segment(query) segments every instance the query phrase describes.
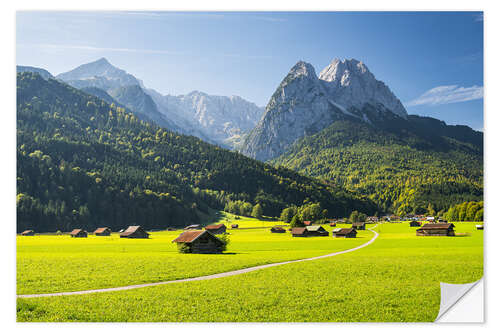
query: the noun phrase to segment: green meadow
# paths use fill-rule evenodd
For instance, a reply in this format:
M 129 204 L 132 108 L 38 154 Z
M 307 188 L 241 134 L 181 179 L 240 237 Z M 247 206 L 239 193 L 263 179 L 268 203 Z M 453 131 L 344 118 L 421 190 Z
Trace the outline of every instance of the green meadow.
M 345 322 L 384 321 L 394 322 L 433 321 L 439 312 L 440 292 L 439 282 L 464 283 L 478 280 L 483 274 L 483 231 L 474 230 L 475 223 L 456 223 L 457 237 L 417 237 L 407 223 L 384 223 L 375 228 L 381 234 L 373 244 L 356 251 L 328 258 L 278 266 L 235 276 L 203 281 L 196 281 L 123 291 L 83 295 L 50 297 L 17 300 L 17 321 L 247 321 L 251 322 L 284 321 L 314 322 L 321 321 Z M 225 271 L 235 267 L 252 266 L 255 261 L 281 261 L 296 257 L 308 257 L 353 247 L 369 240 L 373 234 L 369 231 L 360 232 L 360 239 L 335 239 L 331 237 L 303 238 L 292 238 L 290 234 L 271 234 L 265 229 L 244 229 L 231 231 L 230 255 L 208 256 L 175 254 L 175 247 L 160 252 L 177 233 L 153 233 L 152 240 L 136 240 L 151 243 L 158 239 L 157 247 L 136 243 L 115 246 L 131 250 L 129 259 L 156 248 L 158 253 L 144 253 L 144 258 L 128 267 L 133 281 L 142 283 L 141 275 L 150 271 L 150 279 L 162 280 L 161 275 L 181 277 L 207 274 L 206 270 Z M 26 263 L 18 266 L 18 294 L 27 293 L 98 288 L 99 278 L 111 274 L 114 278 L 105 279 L 108 286 L 125 285 L 129 278 L 118 273 L 113 260 L 101 265 L 102 258 L 120 257 L 120 250 L 112 251 L 113 246 L 92 238 L 80 240 L 72 246 L 63 236 L 36 236 L 31 239 L 18 239 L 18 263 Z M 74 285 L 68 267 L 50 267 L 58 257 L 74 259 L 87 256 L 88 252 L 95 255 L 96 261 L 74 274 L 90 281 Z M 158 265 L 168 258 L 171 271 L 149 265 L 147 257 Z M 139 264 L 148 269 L 135 274 Z M 34 274 L 41 274 L 40 281 L 34 281 Z M 97 268 L 108 266 L 105 274 Z M 33 273 L 42 267 L 44 273 Z M 28 262 L 37 265 L 30 269 Z M 155 260 L 156 255 L 165 260 Z M 89 249 L 84 252 L 86 242 Z M 72 283 L 73 287 L 65 288 Z

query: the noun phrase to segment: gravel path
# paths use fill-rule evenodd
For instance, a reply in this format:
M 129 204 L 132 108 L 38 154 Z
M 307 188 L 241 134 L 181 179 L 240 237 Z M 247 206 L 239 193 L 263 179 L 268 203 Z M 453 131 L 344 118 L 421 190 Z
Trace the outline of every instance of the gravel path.
M 127 290 L 161 285 L 194 281 L 208 280 L 213 279 L 232 276 L 246 273 L 267 268 L 293 263 L 321 259 L 330 257 L 355 251 L 367 246 L 374 242 L 379 235 L 376 231 L 372 230 L 375 226 L 368 229 L 375 234 L 368 242 L 354 248 L 346 250 L 315 257 L 268 264 L 251 267 L 232 271 L 209 275 L 191 278 L 158 282 L 117 287 L 110 288 L 76 291 L 41 294 L 17 295 L 18 298 L 28 298 L 45 297 L 56 296 L 79 295 L 96 293 Z

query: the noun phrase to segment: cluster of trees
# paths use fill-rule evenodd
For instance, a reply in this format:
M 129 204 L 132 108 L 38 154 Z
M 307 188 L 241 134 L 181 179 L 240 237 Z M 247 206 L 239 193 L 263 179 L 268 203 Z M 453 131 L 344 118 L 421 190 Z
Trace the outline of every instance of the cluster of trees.
M 449 221 L 483 221 L 484 217 L 484 208 L 483 201 L 475 202 L 474 200 L 469 202 L 465 202 L 450 207 L 444 215 L 445 219 Z
M 270 163 L 298 170 L 307 175 L 320 178 L 335 186 L 341 187 L 371 198 L 378 206 L 380 212 L 394 213 L 401 216 L 408 214 L 425 214 L 429 202 L 432 202 L 436 211 L 447 210 L 450 204 L 456 204 L 466 201 L 480 201 L 483 196 L 483 157 L 482 134 L 464 126 L 450 126 L 431 118 L 409 116 L 407 121 L 403 120 L 371 126 L 357 121 L 338 121 L 322 131 L 297 142 L 284 154 Z
M 354 211 L 350 214 L 349 219 L 349 221 L 352 222 L 363 222 L 367 220 L 367 215 L 361 212 L 355 211 Z
M 263 214 L 263 210 L 262 205 L 258 203 L 254 205 L 248 202 L 238 200 L 236 201 L 231 201 L 227 202 L 224 208 L 224 211 L 234 214 L 238 215 L 258 218 L 262 218 Z
M 92 228 L 105 225 L 115 229 L 131 224 L 140 224 L 146 228 L 181 226 L 199 222 L 208 215 L 210 209 L 236 209 L 229 203 L 241 201 L 251 205 L 250 213 L 245 204 L 244 214 L 278 216 L 285 207 L 310 202 L 318 202 L 332 214 L 345 217 L 352 209 L 367 212 L 376 211 L 376 206 L 370 199 L 281 167 L 274 167 L 207 143 L 194 137 L 177 134 L 140 119 L 128 111 L 55 80 L 44 80 L 40 75 L 27 72 L 17 74 L 17 208 L 18 230 L 32 228 L 38 231 L 66 230 L 76 227 Z M 237 205 L 240 214 L 242 205 Z
M 291 224 L 292 227 L 304 226 L 304 221 L 313 221 L 317 222 L 323 220 L 324 220 L 328 217 L 329 213 L 327 209 L 322 209 L 321 204 L 319 203 L 307 203 L 300 206 L 293 206 L 283 209 L 280 216 L 280 220 Z

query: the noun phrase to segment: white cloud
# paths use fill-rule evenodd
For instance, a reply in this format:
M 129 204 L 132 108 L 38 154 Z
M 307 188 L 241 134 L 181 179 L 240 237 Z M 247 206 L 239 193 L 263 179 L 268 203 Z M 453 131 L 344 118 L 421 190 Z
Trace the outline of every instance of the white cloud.
M 481 99 L 483 98 L 483 86 L 461 87 L 457 85 L 450 85 L 446 86 L 438 86 L 427 91 L 417 98 L 404 104 L 408 107 L 422 105 L 435 105 L 455 103 Z

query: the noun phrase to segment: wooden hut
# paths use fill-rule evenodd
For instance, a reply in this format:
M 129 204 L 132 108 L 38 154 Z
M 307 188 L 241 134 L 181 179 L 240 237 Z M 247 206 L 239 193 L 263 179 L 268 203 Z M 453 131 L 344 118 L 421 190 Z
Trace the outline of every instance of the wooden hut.
M 451 223 L 427 223 L 420 228 L 416 230 L 416 235 L 419 236 L 455 236 L 454 228 L 455 226 Z
M 98 228 L 94 231 L 94 235 L 99 236 L 110 236 L 111 234 L 111 229 L 107 227 L 100 227 L 102 228 Z
M 365 222 L 353 222 L 352 224 L 352 228 L 358 230 L 365 230 Z
M 421 222 L 419 221 L 412 221 L 409 223 L 410 227 L 419 227 L 421 226 Z
M 22 232 L 21 235 L 22 236 L 34 236 L 35 234 L 34 230 L 26 230 Z
M 209 231 L 214 234 L 222 234 L 226 233 L 227 228 L 226 227 L 224 224 L 216 224 L 214 225 L 209 225 L 205 227 L 205 230 Z
M 187 226 L 183 229 L 186 230 L 201 230 L 201 225 L 199 224 L 194 224 L 192 225 Z
M 303 224 L 306 226 L 311 226 L 312 225 L 312 221 L 303 221 Z
M 332 230 L 332 236 L 335 238 L 355 238 L 357 234 L 357 233 L 356 229 L 352 228 L 337 228 Z
M 236 229 L 240 226 L 237 224 L 232 224 L 231 227 L 231 229 Z
M 80 238 L 86 238 L 88 236 L 87 231 L 86 231 L 82 229 L 75 229 L 71 231 L 70 234 L 71 237 Z
M 322 226 L 316 225 L 318 226 L 306 226 L 307 234 L 307 236 L 328 236 L 329 234 L 329 232 L 325 230 Z
M 175 239 L 171 242 L 177 243 L 179 247 L 184 245 L 187 249 L 182 253 L 192 253 L 211 254 L 222 253 L 224 244 L 224 242 L 218 238 L 213 234 L 209 231 L 205 230 L 189 230 L 191 231 L 186 231 L 181 234 Z
M 334 227 L 338 224 L 334 221 L 333 221 L 328 224 L 332 227 Z
M 149 238 L 149 233 L 148 233 L 140 226 L 129 226 L 124 232 L 120 233 L 120 238 Z
M 270 229 L 271 231 L 271 233 L 286 233 L 286 230 L 283 228 L 278 226 L 274 226 Z
M 306 237 L 307 231 L 305 227 L 296 227 L 291 229 L 291 233 L 293 237 Z
M 476 229 L 479 230 L 484 230 L 484 225 L 478 225 L 480 224 L 476 225 Z

